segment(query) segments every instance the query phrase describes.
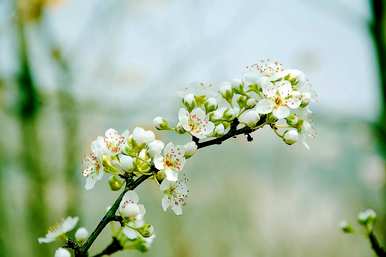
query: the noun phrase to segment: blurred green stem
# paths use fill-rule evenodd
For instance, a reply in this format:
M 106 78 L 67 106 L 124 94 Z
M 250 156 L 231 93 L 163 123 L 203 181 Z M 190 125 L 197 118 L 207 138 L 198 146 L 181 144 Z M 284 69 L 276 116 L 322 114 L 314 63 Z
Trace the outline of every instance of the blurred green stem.
M 41 152 L 37 121 L 39 105 L 39 96 L 32 77 L 31 67 L 29 62 L 28 47 L 24 22 L 19 9 L 18 10 L 17 31 L 19 52 L 20 68 L 17 74 L 17 81 L 20 95 L 19 98 L 19 113 L 21 129 L 21 152 L 24 168 L 27 174 L 28 189 L 27 194 L 27 210 L 29 230 L 31 234 L 30 239 L 33 251 L 36 253 L 36 256 L 49 256 L 48 248 L 43 247 L 38 247 L 36 239 L 37 236 L 44 233 L 44 228 L 47 227 L 47 207 L 45 201 L 44 189 L 46 186 L 46 178 L 43 172 L 41 162 Z
M 59 105 L 59 111 L 62 123 L 63 132 L 64 164 L 63 168 L 65 179 L 68 199 L 65 213 L 72 216 L 75 213 L 79 213 L 79 202 L 74 201 L 74 199 L 79 199 L 80 192 L 78 184 L 79 184 L 77 173 L 80 153 L 78 144 L 79 140 L 79 120 L 77 110 L 77 103 L 73 94 L 72 93 L 72 74 L 68 61 L 63 55 L 61 48 L 55 39 L 48 16 L 44 15 L 40 21 L 42 24 L 41 28 L 43 31 L 42 38 L 48 46 L 49 53 L 56 65 L 58 71 L 57 78 L 58 91 L 57 89 L 57 97 Z
M 384 19 L 385 7 L 384 0 L 370 0 L 371 11 L 372 15 L 372 19 L 369 25 L 370 33 L 374 44 L 376 60 L 378 65 L 379 81 L 380 85 L 381 97 L 381 112 L 378 121 L 376 125 L 377 129 L 378 141 L 379 147 L 385 163 L 386 159 L 386 48 L 385 35 L 384 35 L 386 28 Z M 386 242 L 386 183 L 383 188 L 383 200 L 384 204 L 383 209 L 383 238 Z M 384 169 L 386 175 L 386 165 Z

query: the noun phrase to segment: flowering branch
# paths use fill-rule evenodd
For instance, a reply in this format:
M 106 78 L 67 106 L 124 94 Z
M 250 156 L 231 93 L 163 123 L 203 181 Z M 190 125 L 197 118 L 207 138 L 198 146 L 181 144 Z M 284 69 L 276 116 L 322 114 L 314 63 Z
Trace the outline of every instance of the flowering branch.
M 121 217 L 114 214 L 118 208 L 124 194 L 129 190 L 133 190 L 140 184 L 150 177 L 150 175 L 143 175 L 132 184 L 128 184 L 125 189 L 116 200 L 113 205 L 100 222 L 97 227 L 83 246 L 80 250 L 80 255 L 74 255 L 81 257 L 83 252 L 87 252 L 87 251 L 99 234 L 107 224 L 111 221 L 121 221 Z M 245 127 L 237 130 L 237 126 L 239 122 L 236 118 L 233 122 L 231 128 L 228 133 L 223 136 L 219 138 L 203 142 L 199 142 L 199 138 L 193 137 L 193 141 L 197 143 L 197 148 L 202 148 L 213 145 L 220 144 L 228 139 L 242 134 L 246 134 L 248 135 L 256 130 L 265 124 L 266 116 L 263 116 L 258 123 L 256 128 L 252 129 L 248 127 Z M 105 248 L 101 253 L 94 256 L 99 256 L 108 255 L 120 250 L 123 247 L 116 247 L 117 240 L 113 239 L 112 243 Z M 155 173 L 159 170 L 154 169 Z
M 91 144 L 91 153 L 85 158 L 85 168 L 82 173 L 86 178 L 85 189 L 90 190 L 106 173 L 110 174 L 109 185 L 112 191 L 124 189 L 90 235 L 85 228 L 78 229 L 75 234 L 75 241 L 66 237 L 68 232 L 76 226 L 78 218 L 69 217 L 49 231 L 44 238 L 39 238 L 39 243 L 48 243 L 60 238 L 66 238 L 67 242 L 64 248 L 58 248 L 54 257 L 70 257 L 71 253 L 66 248 L 73 249 L 75 257 L 87 257 L 89 249 L 106 226 L 110 224 L 113 240 L 103 251 L 95 256 L 109 255 L 120 250 L 133 249 L 146 252 L 155 238 L 153 226 L 144 222 L 145 207 L 139 203 L 139 198 L 134 189 L 149 178 L 153 178 L 154 182 L 158 184 L 163 195 L 161 205 L 164 211 L 170 209 L 177 215 L 181 215 L 188 195 L 187 178 L 181 174 L 186 160 L 192 157 L 199 149 L 213 145 L 218 145 L 231 138 L 244 134 L 249 142 L 253 140 L 251 133 L 269 124 L 277 136 L 290 146 L 301 139 L 306 147 L 305 137 L 314 136 L 309 117 L 309 104 L 312 99 L 309 83 L 302 72 L 295 70 L 284 70 L 279 63 L 264 62 L 250 67 L 243 80 L 224 82 L 214 98 L 210 85 L 200 84 L 197 92 L 185 94 L 182 101 L 183 107 L 179 109 L 177 125 L 171 126 L 163 117 L 156 117 L 153 121 L 156 129 L 173 131 L 178 134 L 189 134 L 193 140 L 183 145 L 175 145 L 171 142 L 167 144 L 155 138 L 154 132 L 137 127 L 131 133 L 127 130 L 121 134 L 113 129 L 108 129 L 103 137 L 99 137 Z

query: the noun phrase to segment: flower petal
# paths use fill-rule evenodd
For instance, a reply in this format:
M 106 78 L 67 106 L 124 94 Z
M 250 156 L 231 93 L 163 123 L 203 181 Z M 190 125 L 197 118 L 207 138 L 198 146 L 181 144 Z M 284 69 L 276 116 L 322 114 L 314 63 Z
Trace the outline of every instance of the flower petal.
M 263 99 L 259 101 L 256 106 L 256 111 L 261 114 L 267 114 L 272 112 L 274 108 L 274 104 L 272 100 L 267 99 Z
M 279 106 L 279 107 L 273 110 L 273 114 L 276 118 L 281 119 L 283 119 L 289 116 L 290 115 L 290 111 L 288 107 L 284 106 Z
M 170 181 L 174 181 L 173 182 L 178 180 L 178 172 L 175 171 L 170 169 L 166 169 L 165 171 L 166 179 Z

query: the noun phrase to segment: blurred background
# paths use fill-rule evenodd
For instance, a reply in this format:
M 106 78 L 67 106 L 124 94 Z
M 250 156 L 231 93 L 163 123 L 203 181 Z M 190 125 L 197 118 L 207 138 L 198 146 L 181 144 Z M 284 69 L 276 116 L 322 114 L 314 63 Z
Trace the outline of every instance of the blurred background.
M 314 108 L 314 121 L 319 135 L 310 144 L 312 150 L 308 151 L 300 144 L 292 147 L 284 145 L 268 128 L 256 133 L 252 145 L 241 138 L 203 150 L 187 163 L 186 171 L 190 179 L 191 195 L 182 217 L 161 211 L 159 189 L 153 184 L 142 184 L 138 191 L 147 209 L 147 221 L 155 226 L 157 238 L 149 253 L 125 252 L 115 256 L 179 257 L 232 256 L 286 257 L 339 256 L 374 256 L 367 241 L 360 237 L 343 235 L 336 225 L 343 219 L 355 220 L 358 212 L 367 208 L 374 208 L 379 215 L 377 235 L 386 240 L 385 140 L 386 136 L 385 102 L 386 98 L 386 28 L 384 0 L 293 0 L 283 1 L 243 0 L 239 1 L 171 0 L 0 0 L 0 256 L 21 256 L 26 257 L 53 256 L 54 245 L 38 245 L 37 238 L 45 234 L 48 227 L 66 215 L 81 216 L 81 225 L 93 229 L 117 194 L 109 191 L 106 180 L 98 184 L 94 190 L 85 192 L 80 174 L 82 157 L 89 151 L 89 143 L 111 126 L 121 131 L 138 125 L 150 128 L 152 119 L 159 114 L 175 122 L 179 103 L 178 92 L 194 81 L 218 82 L 241 76 L 246 66 L 266 58 L 280 61 L 285 67 L 303 70 L 307 74 L 319 96 Z M 90 251 L 95 253 L 104 248 L 111 239 L 107 228 Z M 178 140 L 164 133 L 161 138 L 165 140 Z

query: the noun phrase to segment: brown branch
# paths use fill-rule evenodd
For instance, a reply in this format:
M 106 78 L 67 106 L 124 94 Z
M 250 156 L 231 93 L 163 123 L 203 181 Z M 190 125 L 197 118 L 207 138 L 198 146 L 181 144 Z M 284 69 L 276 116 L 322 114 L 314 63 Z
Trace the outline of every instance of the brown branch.
M 373 250 L 377 255 L 379 257 L 386 257 L 386 253 L 385 249 L 381 246 L 374 232 L 370 232 L 369 234 L 369 238 L 371 245 L 371 246 Z

